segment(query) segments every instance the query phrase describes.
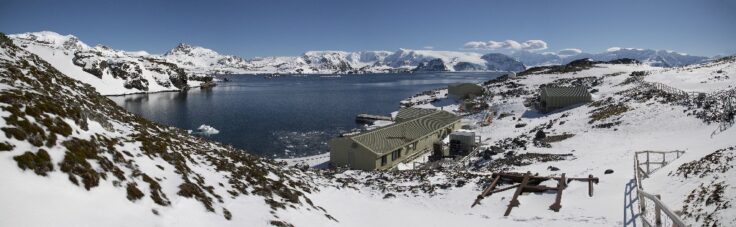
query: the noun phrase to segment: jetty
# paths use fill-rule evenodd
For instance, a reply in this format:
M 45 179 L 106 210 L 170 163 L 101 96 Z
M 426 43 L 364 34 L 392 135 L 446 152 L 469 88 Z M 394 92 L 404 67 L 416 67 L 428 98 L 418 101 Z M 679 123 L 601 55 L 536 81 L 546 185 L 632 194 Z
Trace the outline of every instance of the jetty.
M 378 120 L 389 121 L 393 121 L 393 118 L 389 116 L 375 115 L 371 114 L 367 114 L 363 113 L 365 114 L 360 114 L 356 116 L 356 122 L 361 123 L 370 123 Z

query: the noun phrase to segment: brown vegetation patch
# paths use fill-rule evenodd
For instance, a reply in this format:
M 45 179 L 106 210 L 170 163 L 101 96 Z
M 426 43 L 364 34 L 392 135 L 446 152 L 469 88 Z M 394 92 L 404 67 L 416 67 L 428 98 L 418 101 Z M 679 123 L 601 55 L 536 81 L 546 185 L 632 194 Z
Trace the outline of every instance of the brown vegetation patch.
M 126 187 L 127 195 L 128 200 L 133 201 L 140 199 L 144 196 L 144 193 L 138 189 L 136 184 L 134 183 L 128 183 Z
M 574 156 L 571 154 L 558 154 L 536 153 L 523 153 L 525 154 L 513 155 L 495 160 L 488 166 L 489 171 L 505 171 L 510 170 L 512 166 L 522 166 L 529 165 L 534 163 L 543 162 L 558 161 L 567 160 Z
M 212 206 L 212 199 L 207 196 L 204 191 L 195 184 L 190 182 L 184 182 L 186 183 L 182 183 L 179 187 L 179 191 L 177 194 L 184 197 L 190 198 L 194 198 L 198 200 L 203 203 L 207 210 L 211 212 L 214 212 L 214 208 Z
M 628 111 L 629 107 L 626 105 L 622 103 L 618 103 L 616 104 L 611 104 L 600 107 L 590 112 L 591 113 L 590 117 L 591 119 L 588 123 L 592 124 L 596 121 L 607 119 L 611 117 L 620 115 Z
M 719 182 L 713 182 L 708 185 L 702 184 L 697 188 L 691 191 L 684 201 L 684 204 L 682 209 L 684 218 L 689 219 L 694 219 L 695 222 L 702 223 L 701 226 L 722 226 L 719 217 L 716 217 L 717 214 L 722 213 L 722 211 L 731 207 L 730 201 L 726 200 L 725 190 L 729 186 L 723 181 Z
M 287 222 L 275 220 L 273 220 L 269 222 L 270 225 L 278 227 L 293 227 L 295 226 Z
M 683 164 L 675 171 L 674 175 L 681 176 L 685 178 L 693 177 L 698 178 L 702 178 L 708 175 L 722 174 L 734 167 L 733 161 L 736 156 L 734 151 L 735 147 L 728 147 L 730 148 L 720 149 L 697 160 Z M 669 174 L 673 176 L 673 173 Z
M 77 177 L 81 178 L 84 185 L 85 189 L 89 190 L 90 188 L 98 186 L 99 182 L 100 174 L 94 170 L 90 163 L 86 160 L 97 158 L 97 148 L 94 142 L 76 138 L 72 139 L 63 143 L 63 144 L 67 149 L 63 160 L 60 164 L 60 168 L 62 172 L 68 173 L 70 181 L 75 184 L 79 184 Z
M 7 142 L 3 142 L 1 143 L 0 144 L 0 152 L 7 151 L 9 151 L 13 149 L 14 147 L 15 146 Z
M 33 153 L 29 151 L 25 152 L 24 154 L 13 157 L 13 158 L 17 163 L 18 167 L 24 170 L 28 169 L 32 170 L 37 174 L 42 176 L 46 176 L 46 173 L 54 170 L 53 165 L 50 157 L 46 150 L 40 149 L 37 153 Z
M 559 142 L 575 136 L 575 134 L 569 134 L 565 133 L 567 134 L 555 135 L 548 135 L 544 138 L 540 140 L 547 143 L 550 143 Z

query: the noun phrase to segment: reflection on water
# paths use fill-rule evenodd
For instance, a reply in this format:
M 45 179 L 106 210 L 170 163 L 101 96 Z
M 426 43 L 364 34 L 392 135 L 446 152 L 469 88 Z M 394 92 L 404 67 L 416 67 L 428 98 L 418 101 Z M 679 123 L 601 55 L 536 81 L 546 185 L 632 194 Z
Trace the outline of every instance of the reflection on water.
M 185 129 L 195 129 L 204 124 L 212 126 L 221 132 L 208 138 L 248 150 L 249 152 L 269 157 L 285 157 L 317 154 L 327 151 L 326 141 L 344 132 L 362 126 L 355 123 L 354 118 L 357 114 L 364 113 L 381 114 L 385 115 L 397 110 L 399 101 L 422 91 L 444 87 L 448 84 L 460 82 L 479 82 L 495 78 L 499 73 L 428 73 L 424 74 L 401 74 L 351 75 L 338 78 L 329 78 L 316 76 L 285 76 L 268 79 L 258 76 L 228 76 L 231 82 L 223 82 L 211 89 L 203 90 L 196 88 L 186 92 L 172 92 L 109 97 L 115 102 L 129 111 L 143 116 L 151 120 Z

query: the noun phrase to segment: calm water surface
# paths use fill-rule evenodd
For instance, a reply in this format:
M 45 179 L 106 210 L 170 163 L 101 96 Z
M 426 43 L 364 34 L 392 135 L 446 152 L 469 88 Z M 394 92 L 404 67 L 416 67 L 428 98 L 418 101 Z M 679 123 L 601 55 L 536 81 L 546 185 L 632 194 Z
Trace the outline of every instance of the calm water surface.
M 173 92 L 109 97 L 115 102 L 129 111 L 160 123 L 193 130 L 204 124 L 212 126 L 221 132 L 206 137 L 247 150 L 252 153 L 268 157 L 291 157 L 318 154 L 328 150 L 326 142 L 339 134 L 362 126 L 355 123 L 354 119 L 357 114 L 366 113 L 387 115 L 398 109 L 401 100 L 423 91 L 444 87 L 448 84 L 463 82 L 481 82 L 497 77 L 501 73 L 423 73 L 414 74 L 343 75 L 337 78 L 317 75 L 303 76 L 284 76 L 267 79 L 261 76 L 243 75 L 227 76 L 231 82 L 222 82 L 212 89 L 204 90 L 196 88 L 186 92 Z

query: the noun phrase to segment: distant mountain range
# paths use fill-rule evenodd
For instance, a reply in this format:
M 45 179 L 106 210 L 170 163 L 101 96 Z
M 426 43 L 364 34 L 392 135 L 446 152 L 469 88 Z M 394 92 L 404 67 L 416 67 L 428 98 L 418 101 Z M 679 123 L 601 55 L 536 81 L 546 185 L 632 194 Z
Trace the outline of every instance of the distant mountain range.
M 310 51 L 298 56 L 260 57 L 245 59 L 237 56 L 221 54 L 206 48 L 182 43 L 162 55 L 152 54 L 145 51 L 133 52 L 113 49 L 103 45 L 90 47 L 73 35 L 62 35 L 52 32 L 38 32 L 9 35 L 15 44 L 39 56 L 53 65 L 65 74 L 91 85 L 103 94 L 109 95 L 184 89 L 195 86 L 210 79 L 206 74 L 271 74 L 275 73 L 290 74 L 377 73 L 404 72 L 509 71 L 522 71 L 529 67 L 545 65 L 565 64 L 577 59 L 589 58 L 598 61 L 608 61 L 627 57 L 654 66 L 667 67 L 687 65 L 709 61 L 708 57 L 686 55 L 670 51 L 620 48 L 597 54 L 592 54 L 575 51 L 568 53 L 541 53 L 521 51 L 508 55 L 497 53 L 484 54 L 462 51 L 444 51 L 400 49 L 396 51 L 366 51 L 356 52 L 334 51 Z
M 539 53 L 524 51 L 516 52 L 510 55 L 515 59 L 522 62 L 527 66 L 557 65 L 566 64 L 575 60 L 588 58 L 597 61 L 608 61 L 625 58 L 637 60 L 645 64 L 660 67 L 674 67 L 702 63 L 712 59 L 708 57 L 689 55 L 666 50 L 637 49 L 633 48 L 611 48 L 605 52 L 594 54 L 578 52 L 565 55 L 551 52 Z

